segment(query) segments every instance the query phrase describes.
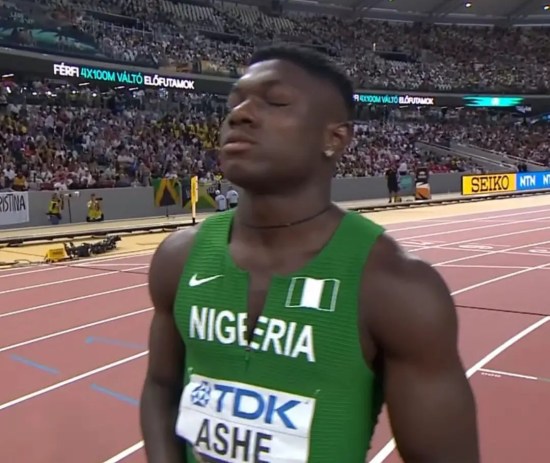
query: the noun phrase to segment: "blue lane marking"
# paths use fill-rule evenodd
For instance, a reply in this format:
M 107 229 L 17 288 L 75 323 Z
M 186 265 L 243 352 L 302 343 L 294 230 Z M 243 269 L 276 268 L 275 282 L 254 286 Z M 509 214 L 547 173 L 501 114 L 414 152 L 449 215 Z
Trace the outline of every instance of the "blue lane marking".
M 59 374 L 58 370 L 38 363 L 26 358 L 22 357 L 21 356 L 12 354 L 10 357 L 13 361 L 16 361 L 52 374 Z
M 130 404 L 134 406 L 139 406 L 139 400 L 133 398 L 109 389 L 103 387 L 96 384 L 92 384 L 91 387 L 94 390 L 110 396 L 116 399 Z
M 146 348 L 146 346 L 140 344 L 127 342 L 122 340 L 117 339 L 101 338 L 103 337 L 88 336 L 85 341 L 88 344 L 97 343 L 104 344 L 115 345 L 131 349 L 142 350 Z

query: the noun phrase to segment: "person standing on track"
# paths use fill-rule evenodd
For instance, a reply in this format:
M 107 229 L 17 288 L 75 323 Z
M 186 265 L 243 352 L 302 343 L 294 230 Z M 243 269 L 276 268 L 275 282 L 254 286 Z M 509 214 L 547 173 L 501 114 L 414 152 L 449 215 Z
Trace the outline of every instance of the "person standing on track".
M 222 212 L 227 210 L 227 199 L 225 195 L 219 190 L 216 190 L 215 194 L 216 212 Z
M 387 405 L 398 449 L 405 463 L 475 463 L 479 461 L 475 401 L 457 350 L 457 318 L 450 293 L 439 274 L 426 263 L 407 256 L 381 227 L 358 214 L 344 211 L 331 202 L 330 186 L 337 162 L 352 138 L 353 88 L 347 77 L 323 56 L 307 49 L 275 47 L 257 52 L 229 96 L 230 111 L 222 129 L 220 159 L 225 178 L 243 189 L 238 208 L 214 215 L 192 229 L 174 232 L 160 245 L 153 258 L 148 282 L 155 309 L 150 331 L 148 368 L 141 398 L 141 423 L 148 463 L 240 462 L 301 463 L 363 463 L 384 401 Z
M 399 186 L 398 173 L 395 165 L 391 165 L 386 171 L 386 175 L 387 185 L 389 197 L 389 203 L 395 203 L 399 202 Z
M 229 186 L 229 188 L 226 194 L 226 196 L 230 208 L 236 208 L 238 205 L 238 200 L 239 196 L 237 191 L 231 186 Z

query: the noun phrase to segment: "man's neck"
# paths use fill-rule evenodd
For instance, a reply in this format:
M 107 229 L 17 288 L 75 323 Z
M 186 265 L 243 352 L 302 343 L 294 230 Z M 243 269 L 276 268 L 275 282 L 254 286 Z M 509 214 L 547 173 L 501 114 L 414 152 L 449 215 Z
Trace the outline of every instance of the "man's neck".
M 323 192 L 317 191 L 295 193 L 291 195 L 256 195 L 245 192 L 241 197 L 236 215 L 235 226 L 240 236 L 251 242 L 258 241 L 265 245 L 275 245 L 291 240 L 295 242 L 299 240 L 296 234 L 306 237 L 317 230 L 331 215 L 332 204 L 330 200 L 330 191 Z
M 316 214 L 327 208 L 331 204 L 330 195 L 330 191 L 322 191 L 318 188 L 312 188 L 300 191 L 292 191 L 287 193 L 267 194 L 256 194 L 248 192 L 243 192 L 239 202 L 239 207 L 237 213 L 237 218 L 238 222 L 251 228 L 265 229 L 272 228 L 277 228 L 300 221 Z

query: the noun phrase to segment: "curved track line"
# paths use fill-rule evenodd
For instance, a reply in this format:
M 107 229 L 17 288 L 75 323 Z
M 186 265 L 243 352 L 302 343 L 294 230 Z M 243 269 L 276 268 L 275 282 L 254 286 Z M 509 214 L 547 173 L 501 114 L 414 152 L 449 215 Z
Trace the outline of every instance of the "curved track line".
M 53 302 L 39 305 L 16 310 L 11 312 L 4 313 L 0 313 L 0 319 L 3 318 L 33 311 L 47 308 L 78 301 L 85 300 L 97 297 L 135 289 L 142 287 L 148 286 L 148 283 L 144 283 L 140 284 L 132 285 L 111 290 L 94 293 L 63 300 Z
M 550 209 L 546 208 L 533 211 L 511 213 L 495 215 L 491 215 L 480 218 L 480 217 L 458 220 L 460 219 L 454 219 L 447 217 L 445 222 L 435 223 L 430 221 L 444 220 L 445 218 L 436 219 L 424 218 L 413 222 L 431 222 L 421 225 L 393 229 L 388 227 L 388 231 L 392 232 L 397 231 L 402 231 L 425 228 L 444 226 L 449 224 L 473 222 L 478 222 L 484 220 L 496 220 L 502 218 L 514 217 L 518 216 L 541 213 L 550 213 Z M 469 217 L 473 214 L 461 214 L 454 217 Z M 542 220 L 547 217 L 542 217 L 537 220 Z M 399 225 L 399 222 L 392 224 L 393 225 Z M 401 222 L 403 223 L 412 223 L 410 222 Z M 479 213 L 482 215 L 485 213 Z
M 39 390 L 33 392 L 26 395 L 2 404 L 0 404 L 0 411 L 8 408 L 33 398 L 47 393 L 99 373 L 124 364 L 145 356 L 149 351 L 144 351 L 137 354 L 122 359 L 92 370 L 81 374 Z
M 104 271 L 100 273 L 89 275 L 60 280 L 57 280 L 39 284 L 27 286 L 23 286 L 6 290 L 0 291 L 0 295 L 29 290 L 39 288 L 57 285 L 67 283 L 84 280 L 92 279 L 109 276 L 116 274 L 122 274 L 134 272 L 134 271 L 149 268 L 149 264 L 145 265 L 142 265 L 122 270 Z
M 0 353 L 20 347 L 56 337 L 77 331 L 111 322 L 148 312 L 153 310 L 153 306 L 148 308 L 142 309 L 113 317 L 82 325 L 49 334 L 3 347 L 0 348 Z
M 462 232 L 466 232 L 500 227 L 500 228 L 511 225 L 515 225 L 529 223 L 539 222 L 548 218 L 544 217 L 542 218 L 528 219 L 524 220 L 510 221 L 505 224 L 499 223 L 492 223 L 488 225 L 484 225 L 480 226 L 454 229 L 419 235 L 413 237 L 401 238 L 404 239 L 422 239 L 434 236 L 439 236 Z M 443 228 L 449 225 L 460 224 L 464 221 L 457 221 L 455 222 L 449 222 L 443 225 Z M 389 232 L 402 231 L 407 231 L 407 228 L 403 229 L 389 230 Z M 549 228 L 548 226 L 544 228 Z
M 466 376 L 470 377 L 488 363 L 518 341 L 550 320 L 550 315 L 536 322 L 520 333 L 516 335 L 497 347 L 489 354 L 483 358 L 467 371 Z M 521 270 L 477 283 L 450 293 L 453 296 L 509 278 L 545 267 L 550 266 L 550 263 Z M 395 442 L 392 438 L 378 453 L 369 463 L 382 463 L 392 452 L 395 448 Z M 142 440 L 103 463 L 117 463 L 141 448 L 144 445 Z
M 104 461 L 103 463 L 117 463 L 144 447 L 144 443 L 145 442 L 141 441 L 122 451 L 118 454 L 109 459 Z
M 129 251 L 123 254 L 118 254 L 111 256 L 94 257 L 71 260 L 59 263 L 51 264 L 41 263 L 33 264 L 23 267 L 10 268 L 0 269 L 0 278 L 6 278 L 15 276 L 24 275 L 60 269 L 65 269 L 70 267 L 83 265 L 92 262 L 113 261 L 133 258 L 153 254 L 153 251 Z M 29 271 L 28 267 L 33 267 Z
M 469 378 L 484 367 L 487 364 L 510 347 L 515 344 L 529 334 L 542 326 L 546 323 L 550 321 L 550 316 L 548 316 L 539 320 L 522 331 L 499 346 L 466 371 L 466 377 Z M 395 450 L 396 446 L 395 440 L 391 439 L 368 463 L 383 463 L 388 456 Z

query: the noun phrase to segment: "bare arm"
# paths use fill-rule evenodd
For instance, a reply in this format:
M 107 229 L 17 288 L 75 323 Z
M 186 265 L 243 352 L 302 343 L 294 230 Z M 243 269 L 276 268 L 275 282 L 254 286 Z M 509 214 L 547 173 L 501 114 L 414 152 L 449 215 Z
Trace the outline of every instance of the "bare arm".
M 184 442 L 176 435 L 175 429 L 180 399 L 183 387 L 184 357 L 185 349 L 173 316 L 173 307 L 176 293 L 192 234 L 186 231 L 173 233 L 160 245 L 152 260 L 149 275 L 149 290 L 155 308 L 150 330 L 148 368 L 141 398 L 140 417 L 148 463 L 186 463 Z
M 378 349 L 378 356 L 383 364 L 384 382 L 384 391 L 392 428 L 400 455 L 406 463 L 479 463 L 479 457 L 475 400 L 458 353 L 457 344 L 457 319 L 454 304 L 447 287 L 438 273 L 426 263 L 403 256 L 391 241 L 381 246 L 386 249 L 385 256 L 386 260 L 372 284 L 369 296 L 373 302 L 370 324 L 373 339 Z

